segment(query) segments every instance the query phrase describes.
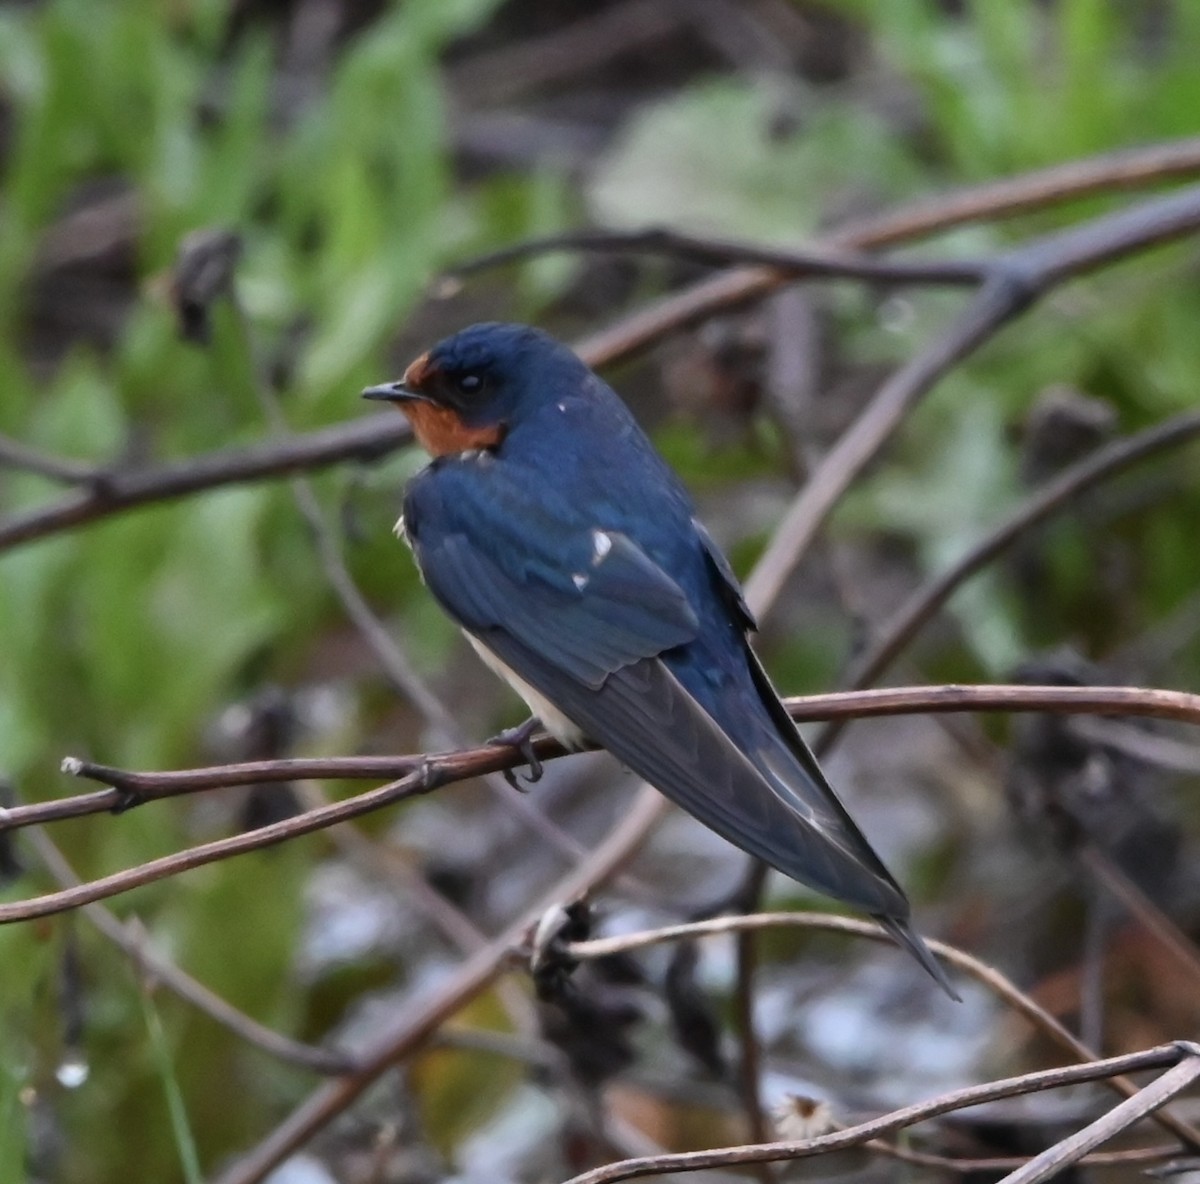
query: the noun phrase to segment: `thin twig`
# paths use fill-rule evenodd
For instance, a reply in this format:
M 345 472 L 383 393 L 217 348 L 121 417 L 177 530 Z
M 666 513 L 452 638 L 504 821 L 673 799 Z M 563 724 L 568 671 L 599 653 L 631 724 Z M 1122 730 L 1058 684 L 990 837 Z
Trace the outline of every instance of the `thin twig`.
M 1184 1044 L 1171 1044 L 1137 1053 L 1064 1068 L 1039 1071 L 950 1092 L 841 1131 L 809 1139 L 644 1157 L 608 1164 L 573 1177 L 565 1184 L 608 1184 L 632 1178 L 770 1161 L 788 1161 L 856 1147 L 880 1136 L 953 1111 L 1009 1097 L 1020 1096 L 1072 1084 L 1103 1080 L 1114 1074 L 1175 1066 L 1185 1057 L 1190 1060 L 1200 1058 L 1200 1050 Z
M 767 266 L 792 280 L 803 278 L 847 278 L 893 285 L 952 286 L 974 285 L 986 280 L 990 265 L 987 260 L 945 260 L 915 261 L 876 259 L 844 249 L 830 249 L 820 245 L 805 249 L 791 249 L 711 237 L 701 237 L 658 226 L 636 231 L 583 230 L 566 232 L 518 243 L 462 262 L 450 274 L 459 278 L 542 254 L 563 252 L 634 253 L 665 255 L 715 267 L 748 264 Z
M 123 770 L 70 757 L 61 762 L 64 774 L 95 780 L 114 788 L 11 808 L 0 807 L 0 831 L 98 813 L 119 813 L 143 802 L 217 788 L 261 783 L 286 782 L 305 777 L 376 780 L 406 776 L 421 767 L 422 757 L 291 758 L 291 759 L 246 762 L 195 769 L 146 773 Z
M 846 934 L 886 943 L 893 940 L 882 928 L 871 922 L 821 913 L 793 912 L 722 917 L 566 945 L 567 956 L 581 960 L 629 952 L 671 940 L 691 939 L 703 935 L 736 934 L 777 927 L 801 928 Z M 927 943 L 936 956 L 978 981 L 1057 1044 L 1082 1061 L 1093 1061 L 1099 1055 L 1078 1039 L 1055 1018 L 996 969 L 951 945 L 928 938 Z M 1200 1132 L 1170 1115 L 1160 1115 L 1156 1121 L 1189 1146 L 1200 1147 Z M 1107 1084 L 1128 1099 L 1138 1088 L 1125 1077 L 1113 1076 Z
M 257 443 L 246 447 L 225 449 L 153 467 L 109 474 L 103 482 L 75 491 L 52 503 L 16 513 L 0 523 L 0 552 L 137 507 L 168 501 L 222 486 L 273 479 L 297 471 L 312 471 L 348 460 L 375 461 L 392 452 L 411 439 L 411 433 L 402 417 L 392 414 L 366 416 L 347 423 L 282 440 Z
M 746 585 L 745 593 L 752 610 L 760 603 L 773 600 L 850 484 L 886 445 L 907 415 L 942 376 L 1061 282 L 1121 258 L 1130 253 L 1194 231 L 1200 224 L 1200 187 L 1193 187 L 1037 240 L 997 257 L 990 277 L 951 327 L 887 380 L 860 415 L 819 464 L 780 525 Z
M 178 771 L 136 772 L 70 758 L 64 760 L 64 771 L 117 787 L 50 801 L 0 809 L 0 833 L 30 825 L 126 808 L 132 803 L 236 785 L 303 779 L 373 779 L 408 776 L 428 766 L 436 770 L 439 786 L 520 764 L 524 757 L 505 745 L 488 745 L 428 756 L 315 758 L 249 762 Z M 798 723 L 921 713 L 956 713 L 986 711 L 1039 711 L 1057 713 L 1144 716 L 1200 725 L 1200 696 L 1178 691 L 1130 687 L 991 685 L 977 686 L 949 684 L 929 687 L 894 687 L 794 697 L 783 701 Z M 541 734 L 533 740 L 535 754 L 544 762 L 564 755 L 560 744 Z
M 35 474 L 51 480 L 67 484 L 103 484 L 109 473 L 101 466 L 88 462 L 45 453 L 0 433 L 0 469 L 7 468 L 16 469 Z
M 351 1071 L 356 1063 L 350 1054 L 302 1043 L 266 1027 L 231 1004 L 169 960 L 155 952 L 142 926 L 135 921 L 122 922 L 102 904 L 90 903 L 81 910 L 101 933 L 123 951 L 144 975 L 162 983 L 177 995 L 241 1038 L 278 1059 L 327 1075 L 338 1075 Z M 82 882 L 56 845 L 40 830 L 34 830 L 26 837 L 52 876 L 63 886 L 76 886 Z
M 1083 1129 L 1068 1136 L 1004 1178 L 999 1184 L 1041 1184 L 1080 1159 L 1089 1151 L 1119 1134 L 1175 1097 L 1200 1077 L 1200 1046 L 1186 1047 L 1188 1057 L 1103 1116 Z
M 950 567 L 916 590 L 879 629 L 871 645 L 856 659 L 843 680 L 848 688 L 862 688 L 876 681 L 920 630 L 963 584 L 1031 530 L 1097 484 L 1134 465 L 1168 450 L 1194 441 L 1200 434 L 1200 412 L 1186 412 L 1124 439 L 1114 441 L 1065 470 L 1024 501 Z M 833 724 L 828 730 L 829 742 L 846 725 Z
M 265 1139 L 218 1178 L 218 1184 L 255 1184 L 345 1109 L 380 1076 L 411 1053 L 469 1001 L 490 986 L 508 963 L 512 951 L 549 907 L 562 900 L 575 899 L 613 877 L 641 845 L 665 812 L 665 799 L 653 791 L 643 790 L 606 840 L 594 849 L 583 864 L 569 873 L 501 935 L 464 962 L 432 992 L 403 1013 L 390 1031 L 379 1034 L 373 1056 L 354 1075 L 322 1085 Z

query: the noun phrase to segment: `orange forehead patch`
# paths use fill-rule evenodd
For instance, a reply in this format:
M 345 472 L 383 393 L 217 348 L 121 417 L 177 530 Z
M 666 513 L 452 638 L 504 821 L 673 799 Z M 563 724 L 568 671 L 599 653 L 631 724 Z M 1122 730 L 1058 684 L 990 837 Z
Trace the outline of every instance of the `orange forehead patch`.
M 432 376 L 437 368 L 430 363 L 430 354 L 426 352 L 417 357 L 405 370 L 403 381 L 404 385 L 415 390 L 421 390 L 423 386 Z
M 422 447 L 433 456 L 440 456 L 478 449 L 489 449 L 498 446 L 503 439 L 504 429 L 500 424 L 475 427 L 467 426 L 455 410 L 423 402 L 405 402 L 400 407 L 410 420 L 415 434 Z M 409 374 L 422 358 L 413 363 L 405 375 L 405 384 L 417 388 Z

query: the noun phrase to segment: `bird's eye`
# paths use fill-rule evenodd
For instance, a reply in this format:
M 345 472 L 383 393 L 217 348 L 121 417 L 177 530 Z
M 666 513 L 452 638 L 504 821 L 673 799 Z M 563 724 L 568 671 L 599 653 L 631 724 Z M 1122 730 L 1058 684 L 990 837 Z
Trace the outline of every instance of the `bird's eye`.
M 460 393 L 466 395 L 474 395 L 482 389 L 483 381 L 481 375 L 476 372 L 468 371 L 455 376 L 455 384 Z

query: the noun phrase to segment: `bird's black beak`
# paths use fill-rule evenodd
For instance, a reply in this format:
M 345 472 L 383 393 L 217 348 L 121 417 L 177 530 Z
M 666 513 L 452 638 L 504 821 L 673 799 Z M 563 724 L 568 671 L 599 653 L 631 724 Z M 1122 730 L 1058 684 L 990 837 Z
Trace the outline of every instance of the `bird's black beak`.
M 418 401 L 423 402 L 433 402 L 430 398 L 423 393 L 406 386 L 402 381 L 368 387 L 362 391 L 362 398 L 397 403 Z

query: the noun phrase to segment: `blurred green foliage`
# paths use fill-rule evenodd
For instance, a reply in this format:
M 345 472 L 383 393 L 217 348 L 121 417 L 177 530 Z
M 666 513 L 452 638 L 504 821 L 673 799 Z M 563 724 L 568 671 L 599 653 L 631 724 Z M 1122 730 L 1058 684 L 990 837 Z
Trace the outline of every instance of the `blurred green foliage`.
M 583 195 L 607 220 L 781 239 L 809 236 L 852 190 L 878 204 L 1110 148 L 1198 130 L 1200 5 L 1182 0 L 1165 6 L 1175 35 L 1159 43 L 1138 24 L 1148 7 L 1093 0 L 974 0 L 958 20 L 930 0 L 830 2 L 860 20 L 874 55 L 911 90 L 919 125 L 907 136 L 852 88 L 784 95 L 802 117 L 772 134 L 782 90 L 743 77 L 703 80 L 640 112 L 601 160 L 584 195 L 561 168 L 457 182 L 439 63 L 447 46 L 491 17 L 497 0 L 419 0 L 394 4 L 344 46 L 323 96 L 285 101 L 274 84 L 275 47 L 255 30 L 226 47 L 224 0 L 55 1 L 0 8 L 0 89 L 15 113 L 0 185 L 0 431 L 48 452 L 88 459 L 184 456 L 265 435 L 245 351 L 185 345 L 152 286 L 191 229 L 234 227 L 246 243 L 238 283 L 257 358 L 286 363 L 285 414 L 297 430 L 348 418 L 356 389 L 388 371 L 386 348 L 436 271 L 468 252 L 559 227 Z M 57 760 L 72 751 L 121 765 L 162 768 L 201 760 L 204 727 L 221 708 L 268 679 L 294 677 L 340 617 L 285 486 L 231 489 L 129 515 L 0 556 L 0 768 L 30 800 L 64 792 Z M 74 1182 L 190 1177 L 191 1139 L 205 1171 L 263 1131 L 308 1084 L 227 1040 L 162 992 L 143 1004 L 126 962 L 80 924 L 88 977 L 87 1088 L 70 1095 L 54 1078 L 65 1051 L 54 1000 L 66 921 L 0 930 L 0 1179 L 18 1181 L 31 1161 L 49 1178 Z M 1200 293 L 1184 246 L 1120 267 L 1057 296 L 939 386 L 886 462 L 836 520 L 843 538 L 877 530 L 903 538 L 933 571 L 987 528 L 1018 488 L 1009 430 L 1041 387 L 1062 382 L 1111 400 L 1126 431 L 1193 403 L 1200 366 Z M 1102 653 L 1125 629 L 1147 627 L 1195 590 L 1195 474 L 1171 468 L 1169 497 L 1114 510 L 1114 525 L 1137 554 L 1138 582 L 1119 621 L 1097 604 L 1095 547 L 1073 522 L 1061 524 L 1035 613 L 998 574 L 955 601 L 969 651 L 935 657 L 953 675 L 1001 674 L 1031 647 L 1069 638 Z M 136 909 L 175 959 L 256 1017 L 286 1028 L 305 1012 L 304 990 L 289 974 L 303 915 L 304 878 L 320 839 L 210 868 L 133 894 L 117 910 Z M 76 342 L 54 366 L 28 357 L 28 286 L 47 233 L 82 186 L 103 183 L 133 195 L 138 229 L 136 275 L 144 287 L 110 346 Z M 417 461 L 403 456 L 367 476 L 370 524 L 350 556 L 364 591 L 406 627 L 418 664 L 433 669 L 454 641 L 387 529 L 395 487 Z M 845 349 L 861 359 L 896 360 L 914 352 L 953 315 L 959 296 L 907 296 L 895 324 L 877 316 L 873 295 L 839 285 L 829 301 Z M 55 832 L 84 875 L 98 875 L 197 840 L 198 821 L 185 810 L 155 809 Z M 692 424 L 665 427 L 663 448 L 700 490 L 772 471 L 778 444 L 714 451 Z M 476 1089 L 461 1054 L 423 1064 L 427 1087 L 453 1114 L 426 1113 L 434 1138 L 449 1152 L 483 1097 L 491 1105 L 506 1077 Z M 1081 216 L 1078 207 L 951 235 L 939 249 L 979 253 Z M 775 670 L 788 690 L 832 680 L 836 656 L 825 638 L 784 649 Z M 572 274 L 560 259 L 521 269 L 513 315 L 535 312 Z M 5 474 L 0 492 L 7 512 L 55 495 L 39 477 Z M 69 1134 L 67 1149 L 38 1145 L 35 1116 L 46 1105 Z M 318 483 L 331 505 L 345 497 L 350 478 L 333 474 Z M 3 893 L 8 900 L 46 883 L 32 875 Z

